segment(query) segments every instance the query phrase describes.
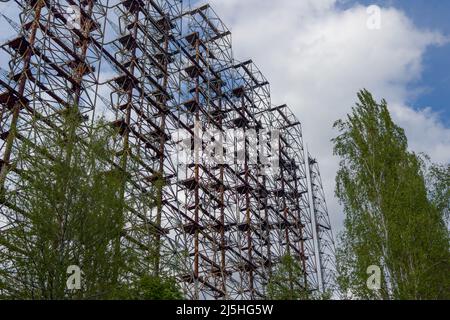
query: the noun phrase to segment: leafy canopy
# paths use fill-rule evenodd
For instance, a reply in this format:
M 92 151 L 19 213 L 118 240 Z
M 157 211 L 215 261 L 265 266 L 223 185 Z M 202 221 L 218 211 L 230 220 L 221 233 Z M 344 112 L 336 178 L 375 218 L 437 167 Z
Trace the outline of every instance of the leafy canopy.
M 409 150 L 404 130 L 392 121 L 386 101 L 376 102 L 366 89 L 358 93 L 359 100 L 346 119 L 337 121 L 334 126 L 340 133 L 334 140 L 334 153 L 341 158 L 339 170 L 336 179 L 336 194 L 344 208 L 345 217 L 344 230 L 340 238 L 340 246 L 337 254 L 339 270 L 339 283 L 343 293 L 358 298 L 391 299 L 423 299 L 448 298 L 450 293 L 449 279 L 450 264 L 448 231 L 445 221 L 445 211 L 448 216 L 448 177 L 441 177 L 441 171 L 434 171 L 435 187 L 433 192 L 435 201 L 430 197 L 425 178 L 425 160 Z M 372 265 L 378 265 L 382 270 L 380 291 L 368 290 L 366 283 L 368 277 L 367 268 Z

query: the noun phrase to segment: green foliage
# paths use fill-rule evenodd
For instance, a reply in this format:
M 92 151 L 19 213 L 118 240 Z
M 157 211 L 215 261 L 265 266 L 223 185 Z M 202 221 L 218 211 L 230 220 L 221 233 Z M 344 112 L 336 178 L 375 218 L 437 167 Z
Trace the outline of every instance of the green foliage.
M 138 300 L 179 300 L 183 299 L 183 295 L 181 291 L 176 282 L 175 278 L 171 277 L 167 277 L 162 275 L 157 276 L 151 275 L 145 275 L 139 279 L 135 285 L 135 288 L 130 292 L 129 299 Z
M 125 202 L 119 194 L 125 178 L 123 173 L 107 164 L 115 156 L 109 142 L 113 132 L 102 122 L 96 123 L 87 137 L 81 141 L 75 138 L 79 134 L 81 120 L 74 108 L 65 114 L 62 131 L 54 133 L 51 139 L 45 139 L 39 147 L 24 139 L 14 170 L 20 173 L 19 188 L 8 193 L 5 197 L 20 213 L 12 223 L 15 227 L 0 234 L 0 244 L 8 249 L 0 252 L 0 263 L 3 267 L 0 282 L 2 297 L 12 299 L 108 298 L 118 284 L 120 275 L 124 272 L 127 260 L 131 259 L 127 251 L 118 249 L 124 224 L 123 208 Z M 83 272 L 83 291 L 70 293 L 66 288 L 67 269 L 71 265 L 78 265 Z
M 111 295 L 111 298 L 115 300 L 180 300 L 185 298 L 174 277 L 163 275 L 147 275 L 133 277 L 133 281 L 126 283 L 121 283 Z
M 270 278 L 267 286 L 268 298 L 272 300 L 305 300 L 310 298 L 306 286 L 305 288 L 304 274 L 299 262 L 289 255 L 284 255 L 281 259 L 280 263 L 275 268 Z
M 157 178 L 153 191 L 134 195 L 127 194 L 127 180 L 134 164 L 124 164 L 124 168 L 116 167 L 117 155 L 113 141 L 117 133 L 108 124 L 101 120 L 86 124 L 75 107 L 62 112 L 62 123 L 60 129 L 45 133 L 39 146 L 26 139 L 22 139 L 20 149 L 13 167 L 17 188 L 5 190 L 4 199 L 16 214 L 10 222 L 11 227 L 0 233 L 0 299 L 129 299 L 140 300 L 179 299 L 183 297 L 175 279 L 155 270 L 155 263 L 177 265 L 178 261 L 166 258 L 155 228 L 149 222 L 133 226 L 133 233 L 143 235 L 144 242 L 137 243 L 125 236 L 127 215 L 136 213 L 134 208 L 140 208 L 141 212 L 148 212 L 161 205 L 157 195 L 165 184 L 162 178 Z M 67 268 L 72 265 L 79 266 L 83 273 L 81 290 L 70 291 L 66 288 Z
M 384 299 L 436 299 L 449 298 L 450 290 L 448 274 L 450 270 L 449 236 L 444 219 L 446 198 L 448 211 L 448 174 L 446 179 L 440 179 L 441 171 L 434 171 L 437 181 L 434 193 L 436 201 L 430 201 L 424 178 L 424 160 L 415 154 L 408 151 L 407 140 L 403 130 L 392 121 L 385 100 L 378 104 L 369 92 L 365 90 L 358 94 L 359 101 L 345 120 L 340 120 L 334 123 L 340 134 L 334 140 L 334 153 L 341 158 L 340 167 L 336 179 L 336 194 L 344 208 L 345 215 L 344 230 L 340 237 L 340 246 L 337 253 L 339 273 L 338 281 L 342 291 L 355 298 Z M 366 283 L 368 277 L 367 268 L 371 265 L 377 265 L 382 269 L 381 281 L 382 287 L 380 291 L 368 290 Z
M 429 170 L 427 178 L 427 182 L 429 191 L 429 196 L 433 203 L 440 212 L 443 212 L 445 220 L 448 226 L 450 215 L 450 164 L 444 165 L 439 165 L 433 164 Z

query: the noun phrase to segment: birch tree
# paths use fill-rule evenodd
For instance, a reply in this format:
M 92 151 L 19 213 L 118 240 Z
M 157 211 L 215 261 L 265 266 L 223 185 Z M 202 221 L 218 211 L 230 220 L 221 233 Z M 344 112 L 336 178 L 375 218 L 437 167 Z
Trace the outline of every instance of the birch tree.
M 338 253 L 339 282 L 342 292 L 348 297 L 374 299 L 445 299 L 450 297 L 450 276 L 449 234 L 445 221 L 445 193 L 448 197 L 448 180 L 437 184 L 436 198 L 440 201 L 433 201 L 426 186 L 424 158 L 408 150 L 407 138 L 403 130 L 392 121 L 385 99 L 378 103 L 366 89 L 358 93 L 358 101 L 350 114 L 345 119 L 337 121 L 334 126 L 340 134 L 333 140 L 335 154 L 341 158 L 336 180 L 336 195 L 342 204 L 345 215 L 344 230 L 341 235 Z M 378 266 L 381 270 L 379 291 L 367 286 L 367 270 L 371 265 Z

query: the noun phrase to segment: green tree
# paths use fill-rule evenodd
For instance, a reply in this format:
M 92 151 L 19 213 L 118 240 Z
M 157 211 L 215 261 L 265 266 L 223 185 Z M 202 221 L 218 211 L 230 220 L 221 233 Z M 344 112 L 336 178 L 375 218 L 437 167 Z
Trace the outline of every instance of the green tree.
M 157 179 L 152 190 L 134 195 L 128 194 L 127 187 L 129 177 L 134 167 L 120 168 L 116 165 L 117 155 L 114 139 L 118 134 L 110 125 L 102 120 L 85 123 L 75 107 L 62 112 L 62 124 L 59 130 L 44 132 L 38 126 L 35 130 L 45 137 L 38 146 L 24 137 L 12 170 L 17 187 L 2 190 L 4 209 L 10 211 L 1 215 L 9 218 L 8 226 L 0 231 L 0 299 L 132 299 L 137 300 L 160 299 L 182 299 L 182 293 L 174 278 L 162 272 L 154 275 L 154 263 L 163 259 L 165 264 L 177 268 L 177 262 L 167 253 L 162 257 L 164 250 L 155 238 L 156 231 L 150 222 L 133 225 L 133 235 L 143 238 L 138 241 L 128 235 L 126 222 L 129 215 L 139 214 L 146 217 L 143 213 L 151 211 L 158 203 L 155 190 L 160 190 L 163 186 L 162 178 Z M 78 266 L 83 273 L 81 290 L 67 290 L 68 266 Z
M 10 213 L 10 227 L 0 233 L 0 271 L 0 293 L 2 298 L 17 299 L 113 298 L 114 292 L 121 284 L 121 278 L 126 272 L 127 266 L 132 260 L 133 253 L 123 249 L 118 250 L 116 244 L 120 242 L 125 223 L 123 211 L 125 204 L 119 192 L 125 178 L 125 174 L 110 164 L 114 158 L 114 151 L 110 142 L 114 132 L 102 121 L 94 123 L 83 140 L 80 139 L 83 120 L 79 115 L 76 108 L 72 108 L 63 113 L 63 123 L 60 131 L 54 131 L 38 146 L 24 138 L 13 170 L 18 174 L 18 188 L 6 191 L 5 198 L 14 215 Z M 78 265 L 83 272 L 82 290 L 70 292 L 65 286 L 68 278 L 67 269 L 70 265 Z
M 276 266 L 269 280 L 267 287 L 268 298 L 272 300 L 306 300 L 310 298 L 304 280 L 304 274 L 300 265 L 299 261 L 297 261 L 290 255 L 284 255 Z
M 161 274 L 155 275 L 144 275 L 137 279 L 130 285 L 123 286 L 118 292 L 117 298 L 127 300 L 179 300 L 183 299 L 183 294 L 177 283 L 175 278 Z
M 424 160 L 416 154 L 408 151 L 407 139 L 403 130 L 391 120 L 386 101 L 376 102 L 366 89 L 358 93 L 359 101 L 345 120 L 339 120 L 334 125 L 339 131 L 339 136 L 334 139 L 334 153 L 341 158 L 339 170 L 336 179 L 336 194 L 344 208 L 345 215 L 344 230 L 340 237 L 340 243 L 337 255 L 339 272 L 338 281 L 343 293 L 355 298 L 384 299 L 442 299 L 450 297 L 450 272 L 449 235 L 445 220 L 445 196 L 447 191 L 447 213 L 448 211 L 448 180 L 437 179 L 434 201 L 429 196 L 425 181 Z M 367 268 L 373 264 L 381 268 L 381 290 L 370 290 L 367 286 Z

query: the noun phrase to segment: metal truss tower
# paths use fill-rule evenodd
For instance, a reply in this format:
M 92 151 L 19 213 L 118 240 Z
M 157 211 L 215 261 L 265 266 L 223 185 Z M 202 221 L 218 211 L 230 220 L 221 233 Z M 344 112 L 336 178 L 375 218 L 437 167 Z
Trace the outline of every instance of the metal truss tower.
M 106 117 L 119 132 L 114 142 L 118 158 L 110 165 L 130 172 L 123 190 L 130 204 L 126 211 L 127 222 L 122 244 L 140 250 L 156 249 L 158 254 L 151 264 L 141 266 L 142 270 L 154 272 L 170 272 L 180 280 L 187 299 L 261 299 L 266 297 L 266 287 L 274 267 L 284 255 L 290 254 L 301 265 L 304 275 L 301 284 L 310 291 L 330 289 L 333 281 L 334 242 L 317 164 L 304 149 L 301 124 L 287 105 L 275 106 L 271 103 L 269 82 L 252 61 L 237 62 L 232 55 L 231 33 L 208 4 L 193 9 L 187 1 L 173 0 L 15 0 L 20 12 L 19 21 L 3 16 L 18 34 L 0 47 L 11 57 L 8 66 L 2 66 L 0 77 L 0 188 L 20 192 L 20 164 L 15 162 L 21 143 L 30 142 L 38 156 L 47 157 L 41 145 L 52 133 L 61 131 L 61 117 L 67 109 L 75 108 L 86 125 L 100 114 Z M 229 142 L 223 152 L 242 160 L 223 163 L 203 161 L 184 163 L 179 153 L 180 139 L 195 144 L 202 132 L 213 132 Z M 5 197 L 0 200 L 0 232 L 5 232 L 20 222 L 21 211 Z M 267 174 L 267 161 L 280 164 L 276 174 Z M 272 140 L 277 148 L 265 138 L 273 132 L 279 133 Z M 147 199 L 156 194 L 156 205 Z M 256 156 L 251 152 L 256 147 Z

